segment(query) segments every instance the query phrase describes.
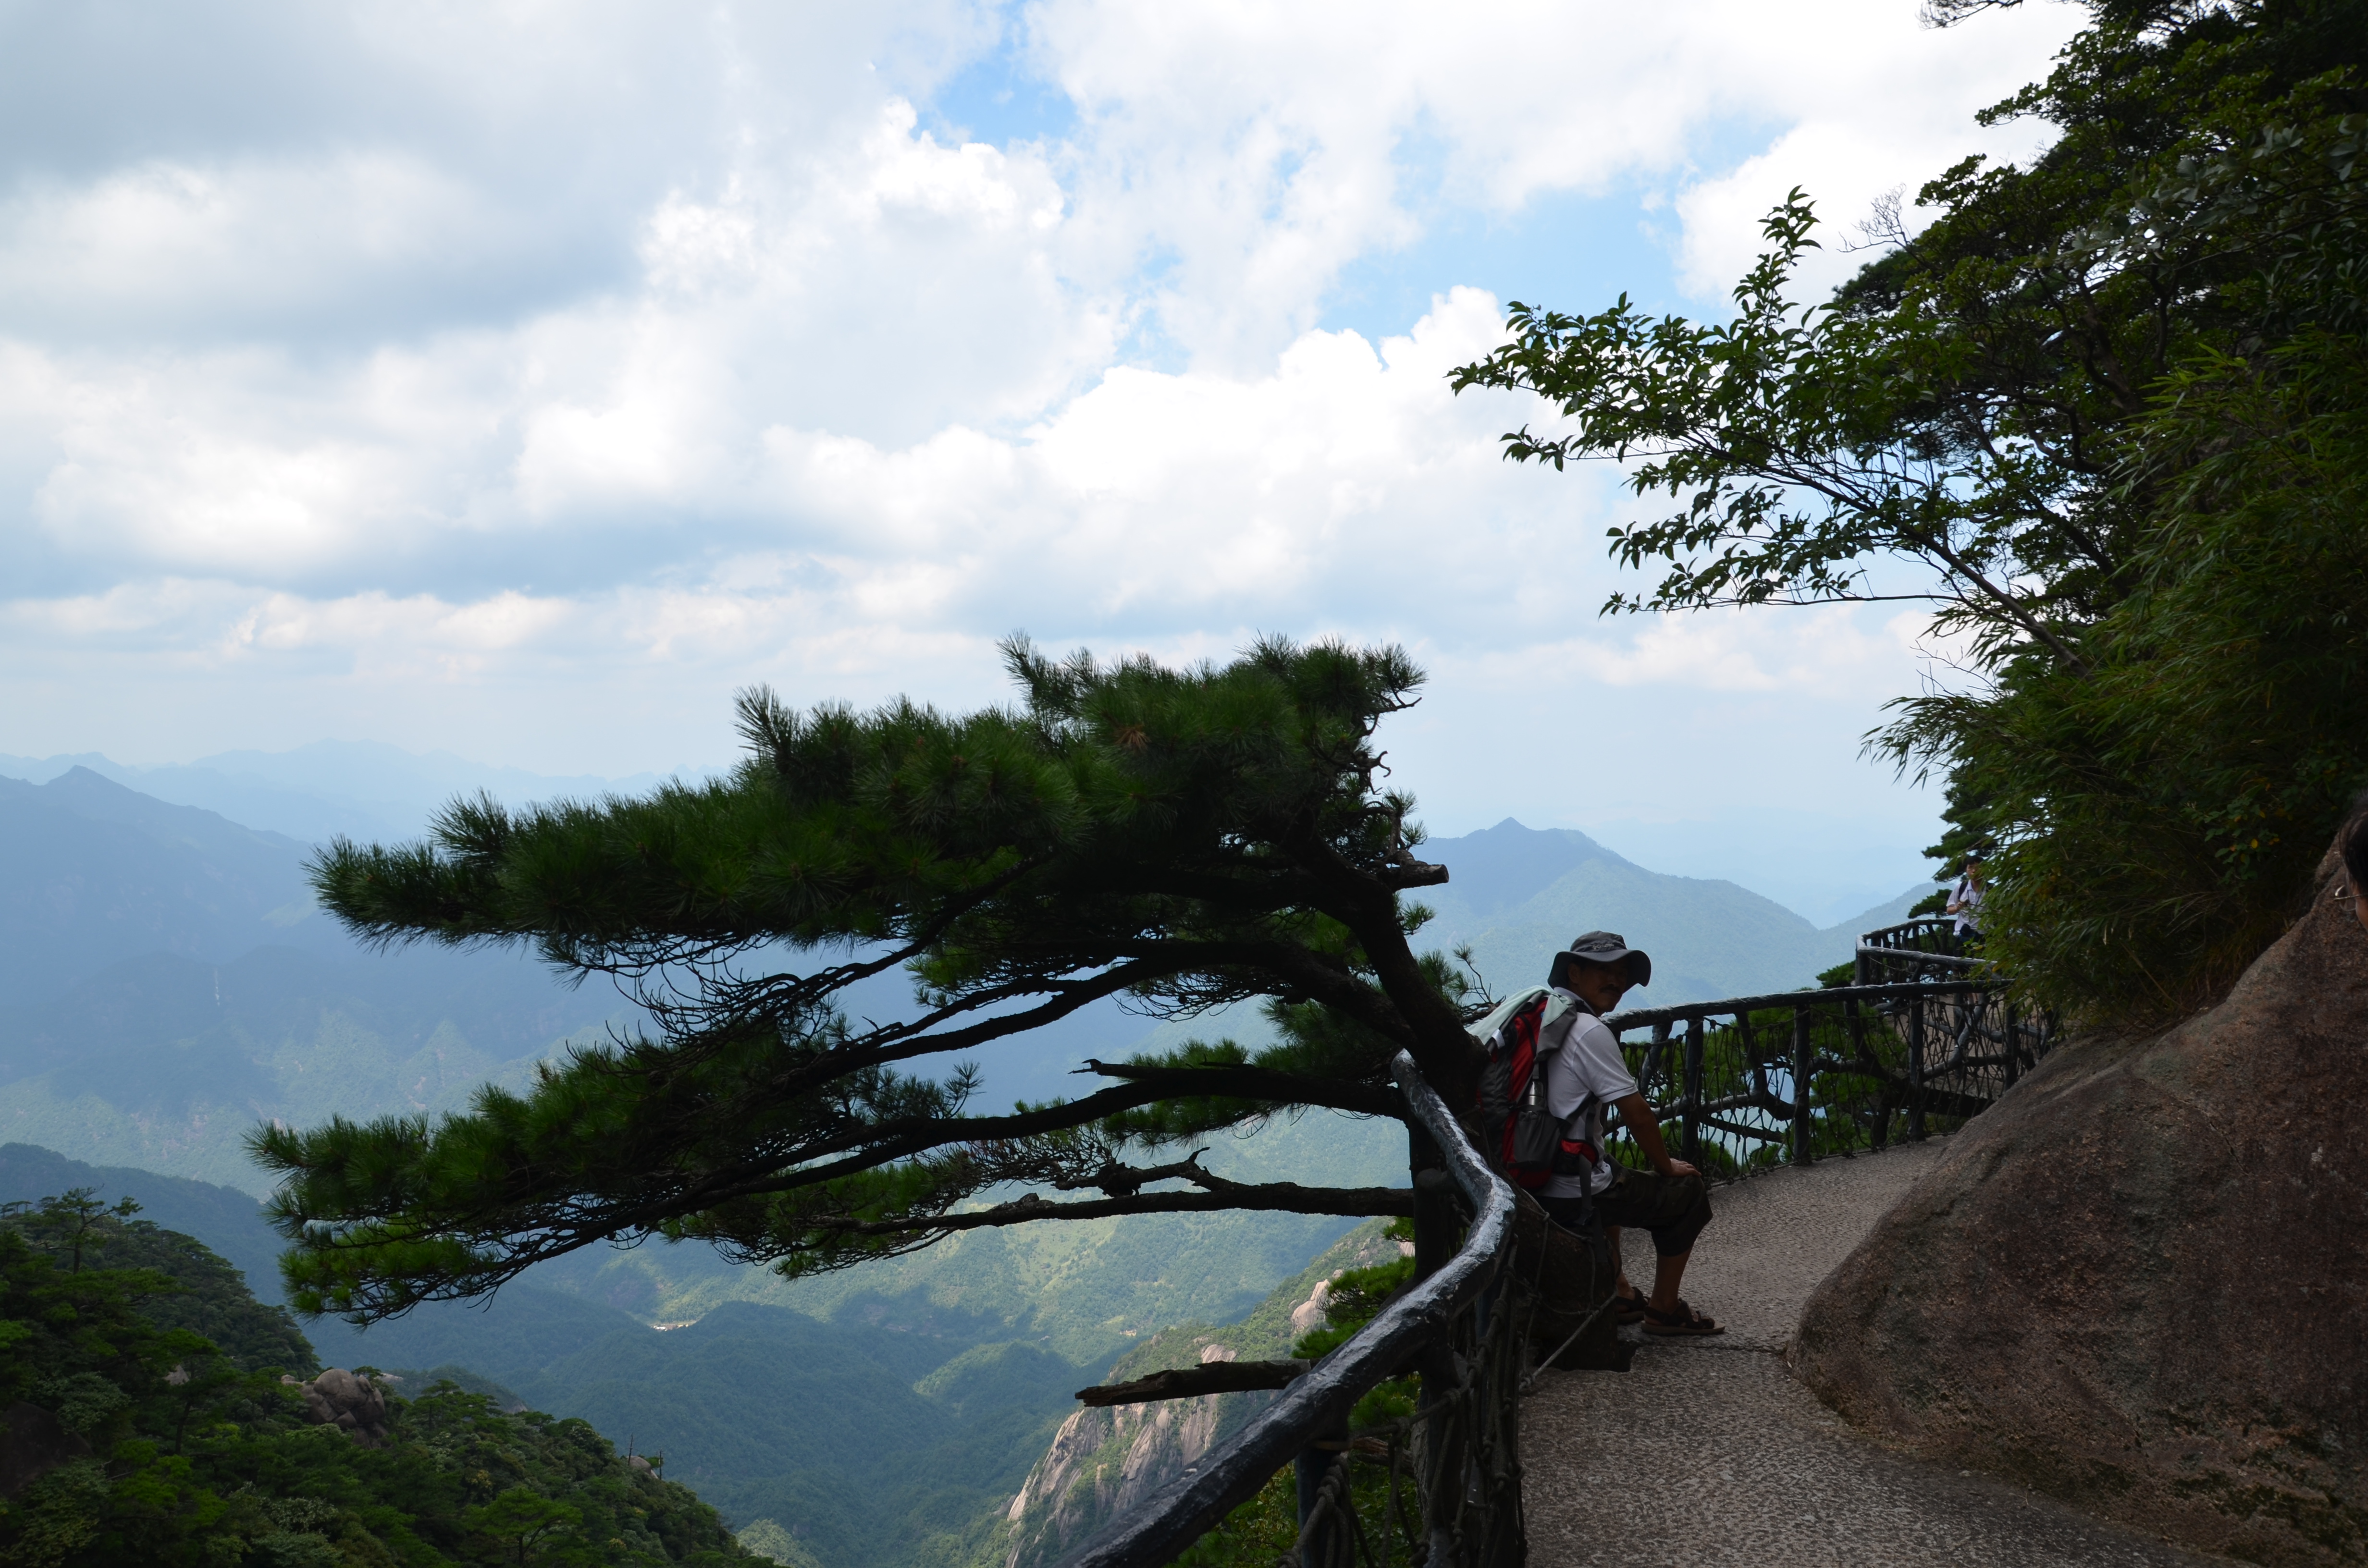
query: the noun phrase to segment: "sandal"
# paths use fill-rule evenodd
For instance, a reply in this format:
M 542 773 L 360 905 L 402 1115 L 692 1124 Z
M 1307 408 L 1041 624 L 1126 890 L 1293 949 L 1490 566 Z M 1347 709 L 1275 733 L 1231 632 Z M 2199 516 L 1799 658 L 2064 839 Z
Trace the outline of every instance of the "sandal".
M 1614 1307 L 1615 1321 L 1618 1324 L 1624 1325 L 1644 1322 L 1648 1310 L 1645 1300 L 1641 1293 L 1630 1295 L 1615 1295 Z
M 1725 1328 L 1707 1316 L 1697 1312 L 1680 1298 L 1672 1311 L 1665 1314 L 1645 1303 L 1643 1312 L 1646 1334 L 1664 1336 L 1706 1336 L 1724 1334 Z

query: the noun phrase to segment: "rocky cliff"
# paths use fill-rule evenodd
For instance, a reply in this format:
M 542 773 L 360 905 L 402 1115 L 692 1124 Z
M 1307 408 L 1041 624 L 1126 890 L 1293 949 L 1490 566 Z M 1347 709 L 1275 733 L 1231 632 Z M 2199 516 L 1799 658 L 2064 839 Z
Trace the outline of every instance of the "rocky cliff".
M 1056 1561 L 1110 1519 L 1131 1507 L 1237 1430 L 1276 1397 L 1272 1392 L 1254 1392 L 1121 1406 L 1080 1408 L 1067 1418 L 1010 1505 L 1004 1522 L 1005 1568 L 1035 1568 Z M 1321 1325 L 1330 1281 L 1347 1269 L 1368 1267 L 1399 1256 L 1402 1244 L 1381 1234 L 1386 1221 L 1360 1225 L 1272 1293 L 1239 1324 L 1218 1328 L 1190 1324 L 1164 1330 L 1113 1366 L 1106 1381 L 1114 1382 L 1214 1359 L 1281 1358 L 1300 1335 Z
M 2251 967 L 2224 1002 L 2155 1038 L 2068 1043 L 1972 1125 L 1812 1299 L 1789 1353 L 1798 1374 L 1838 1412 L 1946 1463 L 1992 1471 L 2184 1543 L 2270 1564 L 2357 1562 L 2368 1554 L 2368 935 L 2333 892 L 2340 874 L 2329 856 L 2311 910 Z

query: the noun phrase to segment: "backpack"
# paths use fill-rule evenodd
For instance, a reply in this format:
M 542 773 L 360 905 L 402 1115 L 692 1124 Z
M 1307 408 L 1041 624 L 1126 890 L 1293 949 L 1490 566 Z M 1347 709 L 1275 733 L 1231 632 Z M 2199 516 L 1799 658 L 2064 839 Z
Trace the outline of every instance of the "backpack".
M 1557 1176 L 1591 1177 L 1599 1159 L 1600 1131 L 1590 1140 L 1592 1098 L 1583 1100 L 1565 1121 L 1553 1118 L 1546 1106 L 1544 1058 L 1562 1048 L 1579 1017 L 1592 1011 L 1543 985 L 1511 996 L 1469 1031 L 1489 1052 L 1480 1081 L 1477 1102 L 1483 1146 L 1509 1182 L 1534 1192 Z

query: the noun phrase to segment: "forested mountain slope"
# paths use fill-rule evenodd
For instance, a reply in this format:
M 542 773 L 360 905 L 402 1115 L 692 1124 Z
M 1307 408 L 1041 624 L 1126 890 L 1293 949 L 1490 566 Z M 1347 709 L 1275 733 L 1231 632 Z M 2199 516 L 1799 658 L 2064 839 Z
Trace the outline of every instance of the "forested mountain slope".
M 279 1310 L 258 1303 L 228 1267 L 194 1238 L 108 1212 L 74 1194 L 0 1216 L 0 1420 L 6 1424 L 6 1462 L 0 1483 L 0 1560 L 64 1568 L 265 1563 L 297 1568 L 339 1564 L 489 1564 L 527 1562 L 720 1565 L 747 1559 L 716 1514 L 688 1490 L 624 1458 L 591 1426 L 533 1414 L 507 1415 L 451 1386 L 420 1388 L 316 1370 L 311 1349 Z
M 556 1416 L 582 1419 L 643 1452 L 665 1455 L 669 1479 L 689 1483 L 735 1523 L 771 1517 L 829 1568 L 960 1561 L 1008 1503 L 1084 1384 L 1095 1381 L 1129 1337 L 1085 1324 L 1071 1336 L 1108 1347 L 1100 1357 L 1075 1362 L 1053 1349 L 1050 1331 L 1017 1338 L 1013 1318 L 1030 1305 L 993 1289 L 978 1291 L 986 1310 L 965 1311 L 918 1291 L 844 1298 L 836 1317 L 736 1301 L 666 1333 L 597 1300 L 527 1281 L 509 1286 L 489 1307 L 437 1304 L 359 1334 L 331 1319 L 305 1326 L 325 1361 L 404 1372 L 407 1387 L 424 1386 L 423 1371 L 458 1367 Z M 271 1260 L 277 1242 L 244 1194 L 129 1168 L 96 1168 L 37 1148 L 0 1145 L 0 1202 L 24 1201 L 73 1187 L 97 1187 L 104 1201 L 128 1197 L 206 1242 L 276 1299 Z M 1083 1257 L 1114 1274 L 1141 1271 L 1156 1250 L 1124 1246 Z M 224 1261 L 210 1263 L 211 1293 L 252 1301 Z M 125 1256 L 152 1264 L 158 1246 L 143 1241 Z M 1288 1274 L 1305 1252 L 1268 1265 Z M 145 1238 L 171 1235 L 151 1225 L 136 1227 Z M 1031 1305 L 1051 1310 L 1054 1291 Z

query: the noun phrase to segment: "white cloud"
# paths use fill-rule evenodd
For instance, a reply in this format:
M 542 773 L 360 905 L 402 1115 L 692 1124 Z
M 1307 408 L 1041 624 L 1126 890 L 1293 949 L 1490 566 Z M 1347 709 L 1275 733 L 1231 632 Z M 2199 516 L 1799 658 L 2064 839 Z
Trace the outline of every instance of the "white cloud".
M 537 246 L 522 215 L 408 151 L 378 151 L 204 165 L 157 159 L 108 173 L 88 185 L 34 184 L 0 208 L 0 294 L 17 321 L 39 320 L 45 336 L 67 328 L 88 337 L 117 340 L 201 320 L 209 336 L 326 324 L 344 312 L 378 316 L 371 296 L 465 287 L 468 278 L 507 266 Z
M 1484 727 L 1589 688 L 1662 725 L 1696 700 L 1748 729 L 1803 704 L 1860 715 L 1915 668 L 1899 635 L 1854 612 L 1600 624 L 1602 528 L 1633 513 L 1609 475 L 1509 468 L 1495 437 L 1521 416 L 1508 398 L 1447 395 L 1444 373 L 1497 340 L 1497 301 L 1442 275 L 1429 313 L 1380 338 L 1319 326 L 1342 270 L 1410 247 L 1443 212 L 1506 219 L 1561 192 L 1658 194 L 1676 219 L 1679 280 L 1714 297 L 1750 257 L 1759 212 L 1791 183 L 1812 185 L 1836 219 L 1975 144 L 1966 113 L 2040 69 L 2068 13 L 2038 7 L 1941 36 L 1915 30 L 1912 0 L 1833 0 L 1813 10 L 1715 0 L 1684 7 L 1042 4 L 1003 16 L 959 3 L 799 13 L 769 7 L 322 7 L 292 29 L 223 0 L 211 34 L 165 32 L 211 74 L 70 36 L 49 51 L 59 92 L 1 62 L 0 146 L 0 641 L 12 658 L 10 751 L 108 745 L 154 756 L 224 744 L 291 744 L 351 728 L 542 765 L 631 770 L 587 747 L 620 722 L 662 764 L 722 744 L 729 686 L 770 677 L 796 696 L 999 698 L 992 639 L 1022 627 L 1050 642 L 1219 655 L 1259 630 L 1404 639 L 1440 669 L 1440 697 L 1407 743 L 1461 778 Z M 930 96 L 969 68 L 1017 62 L 1060 85 L 1076 116 L 1059 132 L 968 142 L 943 130 Z
M 1673 204 L 1681 222 L 1678 273 L 1687 291 L 1704 298 L 1724 295 L 1763 250 L 1759 223 L 1795 187 L 1817 202 L 1823 250 L 1804 262 L 1798 285 L 1801 298 L 1817 297 L 1845 279 L 1867 258 L 1845 248 L 1865 243 L 1861 231 L 1877 199 L 1896 189 L 1904 192 L 1901 215 L 1912 233 L 1925 222 L 1913 204 L 1918 188 L 1963 157 L 1977 152 L 1996 161 L 2027 157 L 2054 138 L 2051 129 L 2030 121 L 1985 130 L 1970 124 L 1970 110 L 2001 99 L 2043 71 L 2047 55 L 2079 19 L 2068 7 L 2025 6 L 1943 31 L 1917 31 L 1908 7 L 1886 5 L 1867 8 L 1838 53 L 1820 67 L 1796 55 L 1770 65 L 1797 89 L 1785 107 L 1786 128 L 1763 149 L 1728 171 L 1705 173 L 1679 190 Z
M 1503 409 L 1450 396 L 1443 371 L 1495 339 L 1496 302 L 1466 290 L 1440 300 L 1411 334 L 1372 347 L 1352 334 L 1306 334 L 1265 377 L 1122 369 L 1021 436 L 953 428 L 901 449 L 807 431 L 768 429 L 743 493 L 742 546 L 666 585 L 619 584 L 557 592 L 305 594 L 175 580 L 165 592 L 111 592 L 17 607 L 19 633 L 178 653 L 225 673 L 257 672 L 276 659 L 324 660 L 359 684 L 535 681 L 544 670 L 569 668 L 596 702 L 620 672 L 665 670 L 707 705 L 668 722 L 712 731 L 728 685 L 763 676 L 804 699 L 913 688 L 976 701 L 998 695 L 992 640 L 1019 627 L 1052 643 L 1145 648 L 1170 658 L 1221 653 L 1268 629 L 1401 640 L 1450 671 L 1458 691 L 1488 700 L 1587 687 L 1856 699 L 1896 686 L 1912 657 L 1901 640 L 1846 610 L 1597 623 L 1593 613 L 1612 578 L 1590 540 L 1614 500 L 1603 479 L 1508 466 L 1496 451 Z M 584 462 L 666 464 L 621 426 L 575 432 Z M 524 418 L 527 452 L 544 450 L 544 425 Z M 536 480 L 522 469 L 516 487 L 529 510 Z
M 1984 136 L 1969 114 L 2027 80 L 2078 18 L 2061 8 L 2034 7 L 1943 33 L 1921 29 L 1907 0 L 1830 0 L 1814 7 L 1712 0 L 1670 8 L 1600 4 L 1507 4 L 1448 13 L 1415 1 L 1289 6 L 1113 4 L 1050 0 L 1030 11 L 1035 47 L 1077 104 L 1090 134 L 1077 152 L 1080 212 L 1112 233 L 1107 243 L 1170 260 L 1152 300 L 1163 324 L 1189 351 L 1237 369 L 1258 364 L 1315 320 L 1316 301 L 1350 260 L 1413 239 L 1418 199 L 1501 216 L 1555 192 L 1596 193 L 1638 180 L 1679 193 L 1685 286 L 1699 296 L 1721 297 L 1756 252 L 1759 218 L 1794 183 L 1824 193 L 1828 216 L 1856 218 L 1881 189 L 1927 177 L 1974 146 L 2019 150 L 2028 135 Z M 1740 133 L 1778 144 L 1733 175 L 1697 165 Z M 1404 154 L 1410 141 L 1437 155 L 1440 195 L 1413 188 Z

